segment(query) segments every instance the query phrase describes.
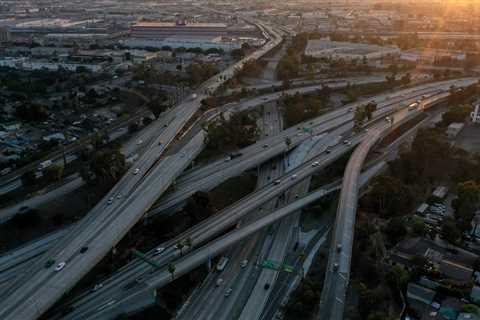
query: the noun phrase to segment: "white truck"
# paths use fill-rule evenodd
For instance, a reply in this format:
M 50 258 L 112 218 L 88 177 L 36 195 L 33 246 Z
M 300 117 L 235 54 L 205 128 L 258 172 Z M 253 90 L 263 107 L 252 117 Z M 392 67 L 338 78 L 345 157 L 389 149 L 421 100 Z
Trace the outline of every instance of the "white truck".
M 229 260 L 229 258 L 224 256 L 222 257 L 221 257 L 216 267 L 217 271 L 219 271 L 219 272 L 223 271 Z
M 41 162 L 38 167 L 38 170 L 41 171 L 49 167 L 53 164 L 52 160 L 46 160 L 42 162 Z

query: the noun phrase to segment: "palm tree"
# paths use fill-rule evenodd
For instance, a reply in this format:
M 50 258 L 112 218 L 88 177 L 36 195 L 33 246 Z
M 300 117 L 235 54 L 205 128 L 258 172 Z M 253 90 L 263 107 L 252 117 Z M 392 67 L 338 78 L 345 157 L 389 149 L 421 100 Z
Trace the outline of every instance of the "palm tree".
M 168 271 L 171 275 L 172 277 L 172 281 L 174 278 L 175 273 L 176 269 L 176 268 L 171 262 L 168 266 Z
M 190 238 L 192 237 L 187 237 L 185 240 L 185 246 L 186 246 L 190 249 L 192 247 L 193 243 L 192 239 Z
M 183 251 L 182 250 L 184 247 L 184 243 L 182 241 L 178 241 L 180 242 L 177 242 L 176 247 L 180 250 L 180 254 L 181 256 L 183 255 Z

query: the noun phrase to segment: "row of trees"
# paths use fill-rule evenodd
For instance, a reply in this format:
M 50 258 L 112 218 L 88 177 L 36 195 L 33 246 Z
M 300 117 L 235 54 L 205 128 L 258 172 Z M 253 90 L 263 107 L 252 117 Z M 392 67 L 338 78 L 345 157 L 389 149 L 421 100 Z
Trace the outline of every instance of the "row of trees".
M 256 126 L 255 118 L 246 112 L 239 112 L 231 116 L 230 119 L 226 119 L 223 115 L 216 121 L 211 123 L 207 126 L 208 136 L 208 141 L 207 148 L 211 150 L 222 151 L 230 149 L 242 148 L 254 142 L 258 134 Z
M 308 34 L 302 33 L 293 37 L 291 45 L 288 48 L 286 54 L 282 57 L 277 66 L 276 72 L 278 79 L 283 80 L 295 78 L 299 76 L 301 69 L 302 57 L 303 53 L 308 41 Z
M 293 126 L 299 123 L 318 116 L 328 107 L 331 91 L 329 87 L 322 87 L 322 89 L 316 91 L 316 92 L 305 95 L 301 95 L 297 93 L 293 95 L 288 95 L 283 97 L 280 102 L 284 110 L 284 117 L 287 127 Z
M 376 103 L 372 101 L 365 105 L 360 106 L 356 108 L 354 116 L 354 131 L 358 133 L 361 129 L 363 125 L 366 120 L 370 121 L 372 118 L 373 114 L 376 110 L 377 109 L 377 105 Z

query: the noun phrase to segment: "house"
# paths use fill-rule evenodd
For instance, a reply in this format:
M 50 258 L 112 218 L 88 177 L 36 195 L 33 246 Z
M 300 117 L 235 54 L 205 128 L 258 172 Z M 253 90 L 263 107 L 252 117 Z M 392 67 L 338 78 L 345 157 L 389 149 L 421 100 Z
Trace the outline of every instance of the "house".
M 420 315 L 424 313 L 425 311 L 432 303 L 436 294 L 437 293 L 433 290 L 414 283 L 408 283 L 407 288 L 407 302 L 411 309 L 413 309 L 416 314 Z
M 452 261 L 442 260 L 439 264 L 439 270 L 442 275 L 446 278 L 451 279 L 455 281 L 463 283 L 467 283 L 471 281 L 473 273 L 473 269 L 461 265 Z
M 480 320 L 480 317 L 472 313 L 460 313 L 457 318 L 457 320 Z
M 473 286 L 472 291 L 471 289 L 470 295 L 471 301 L 475 303 L 479 303 L 480 301 L 480 287 L 478 286 Z
M 400 242 L 390 251 L 387 261 L 393 265 L 399 264 L 410 271 L 414 266 L 412 260 L 415 257 L 426 257 L 431 263 L 435 270 L 438 270 L 445 280 L 450 280 L 463 285 L 471 282 L 473 275 L 473 266 L 478 255 L 472 253 L 461 248 L 451 246 L 441 242 L 436 242 L 423 238 L 411 238 Z

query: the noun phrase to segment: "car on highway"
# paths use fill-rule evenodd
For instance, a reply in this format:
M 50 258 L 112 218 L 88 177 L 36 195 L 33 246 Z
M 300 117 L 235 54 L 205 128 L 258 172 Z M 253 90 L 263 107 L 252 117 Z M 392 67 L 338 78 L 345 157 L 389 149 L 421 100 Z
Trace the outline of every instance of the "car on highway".
M 291 177 L 291 180 L 295 180 L 297 177 L 296 173 L 295 175 L 294 173 Z
M 133 172 L 134 175 L 137 175 L 140 171 L 139 167 L 138 169 L 137 167 Z
M 337 247 L 337 252 L 341 252 L 342 248 L 342 245 L 341 244 L 337 244 L 337 245 L 336 249 Z
M 136 144 L 139 145 L 140 145 L 144 142 L 142 140 L 138 140 Z
M 225 292 L 225 297 L 229 297 L 231 293 L 233 290 L 232 288 L 228 288 Z
M 222 284 L 224 280 L 222 278 L 218 278 L 220 279 L 217 279 L 216 283 L 216 287 L 218 287 Z
M 155 249 L 154 255 L 156 255 L 161 253 L 166 249 L 163 247 L 159 247 Z
M 334 263 L 333 267 L 333 271 L 337 271 L 339 268 L 339 264 L 338 263 Z
M 316 161 L 312 163 L 312 167 L 315 167 L 319 166 L 319 163 L 320 162 Z
M 222 271 L 223 271 L 229 261 L 229 258 L 224 256 L 222 257 L 221 257 L 216 267 L 217 271 L 221 272 Z
M 246 259 L 244 260 L 242 260 L 240 264 L 241 268 L 245 268 L 248 264 L 248 260 Z
M 60 262 L 55 268 L 54 270 L 57 272 L 62 270 L 66 265 L 66 262 Z
M 266 284 L 265 282 L 264 289 L 264 290 L 268 290 L 270 288 L 270 284 L 267 282 Z
M 330 146 L 328 146 L 325 151 L 327 154 L 331 153 L 332 149 L 332 147 Z
M 94 292 L 95 292 L 104 286 L 103 285 L 102 283 L 98 283 L 100 284 L 95 284 L 93 288 L 89 291 Z
M 282 180 L 278 179 L 274 181 L 274 185 L 277 185 L 281 183 L 281 181 Z
M 118 194 L 117 197 L 117 199 L 121 199 L 122 198 L 122 194 Z
M 268 148 L 268 144 L 265 144 L 261 147 L 265 148 Z
M 82 253 L 82 254 L 86 252 L 87 250 L 88 252 L 88 246 L 84 246 L 80 249 L 80 253 Z
M 112 197 L 110 197 L 107 202 L 108 205 L 111 205 L 113 202 L 114 198 Z

